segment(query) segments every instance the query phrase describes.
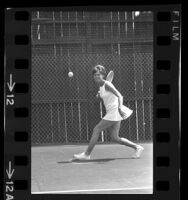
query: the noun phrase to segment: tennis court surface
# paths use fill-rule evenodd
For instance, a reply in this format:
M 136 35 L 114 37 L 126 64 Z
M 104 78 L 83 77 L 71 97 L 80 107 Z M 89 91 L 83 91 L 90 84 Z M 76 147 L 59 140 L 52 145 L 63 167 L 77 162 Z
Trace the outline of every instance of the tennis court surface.
M 67 194 L 153 194 L 153 143 L 145 143 L 141 144 L 145 149 L 140 159 L 133 159 L 130 157 L 134 154 L 134 150 L 128 147 L 116 144 L 100 144 L 96 145 L 92 153 L 91 161 L 80 161 L 70 162 L 69 160 L 72 158 L 73 154 L 82 152 L 86 149 L 87 145 L 76 145 L 42 146 L 32 147 L 32 153 L 31 190 L 32 194 L 60 194 L 58 193 Z

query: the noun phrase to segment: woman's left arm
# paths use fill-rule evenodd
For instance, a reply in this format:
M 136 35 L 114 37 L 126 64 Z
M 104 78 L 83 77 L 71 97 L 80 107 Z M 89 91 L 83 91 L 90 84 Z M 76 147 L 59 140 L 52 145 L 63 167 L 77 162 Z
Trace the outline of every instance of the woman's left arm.
M 118 108 L 122 108 L 123 102 L 123 97 L 119 91 L 114 87 L 115 86 L 109 83 L 105 83 L 105 88 L 106 90 L 111 92 L 118 97 L 118 101 L 119 103 Z

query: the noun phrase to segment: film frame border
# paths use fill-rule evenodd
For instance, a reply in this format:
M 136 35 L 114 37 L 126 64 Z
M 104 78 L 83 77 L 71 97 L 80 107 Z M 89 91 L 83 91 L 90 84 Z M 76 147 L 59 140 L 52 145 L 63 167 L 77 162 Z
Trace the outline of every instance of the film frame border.
M 181 7 L 176 5 L 163 5 L 159 6 L 126 6 L 126 11 L 141 10 L 153 11 L 154 17 L 154 79 L 153 83 L 154 87 L 153 126 L 153 134 L 154 148 L 153 161 L 154 165 L 153 174 L 153 195 L 144 194 L 126 195 L 128 199 L 165 199 L 171 197 L 174 199 L 179 199 L 179 168 L 180 164 L 179 159 L 179 132 L 178 123 L 179 119 L 178 110 L 178 80 L 179 52 L 181 40 L 173 41 L 173 38 L 180 38 L 181 12 Z M 9 100 L 13 99 L 14 104 L 5 108 L 6 119 L 5 126 L 4 149 L 5 153 L 4 164 L 4 199 L 12 196 L 16 199 L 51 199 L 50 195 L 31 195 L 31 128 L 30 124 L 31 120 L 31 33 L 31 12 L 37 9 L 14 8 L 5 10 L 6 17 L 5 18 L 5 47 L 6 83 L 9 79 L 9 87 L 5 86 L 6 96 L 9 95 Z M 40 10 L 63 10 L 60 8 L 55 8 L 40 8 Z M 58 199 L 62 198 L 62 194 L 58 194 L 52 197 Z M 71 8 L 66 7 L 65 10 L 77 9 L 77 7 Z M 176 27 L 177 32 L 173 32 L 173 27 Z M 93 7 L 92 10 L 101 9 L 97 7 Z M 109 6 L 109 10 L 114 8 Z M 117 7 L 116 9 L 122 9 Z

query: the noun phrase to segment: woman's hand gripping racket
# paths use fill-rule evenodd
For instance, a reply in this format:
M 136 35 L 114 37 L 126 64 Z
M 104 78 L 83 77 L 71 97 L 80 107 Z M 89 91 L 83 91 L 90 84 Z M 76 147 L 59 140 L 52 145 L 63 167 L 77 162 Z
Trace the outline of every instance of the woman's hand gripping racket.
M 114 72 L 111 70 L 108 74 L 106 78 L 106 81 L 112 82 L 114 77 Z M 99 90 L 96 96 L 98 99 L 100 97 L 100 93 Z

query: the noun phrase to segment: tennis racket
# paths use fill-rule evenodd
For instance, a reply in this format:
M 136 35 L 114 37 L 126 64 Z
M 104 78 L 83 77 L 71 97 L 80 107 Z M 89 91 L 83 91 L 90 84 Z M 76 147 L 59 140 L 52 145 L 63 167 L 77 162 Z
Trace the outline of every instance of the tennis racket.
M 106 78 L 106 81 L 112 82 L 114 77 L 114 72 L 111 70 L 108 74 Z

